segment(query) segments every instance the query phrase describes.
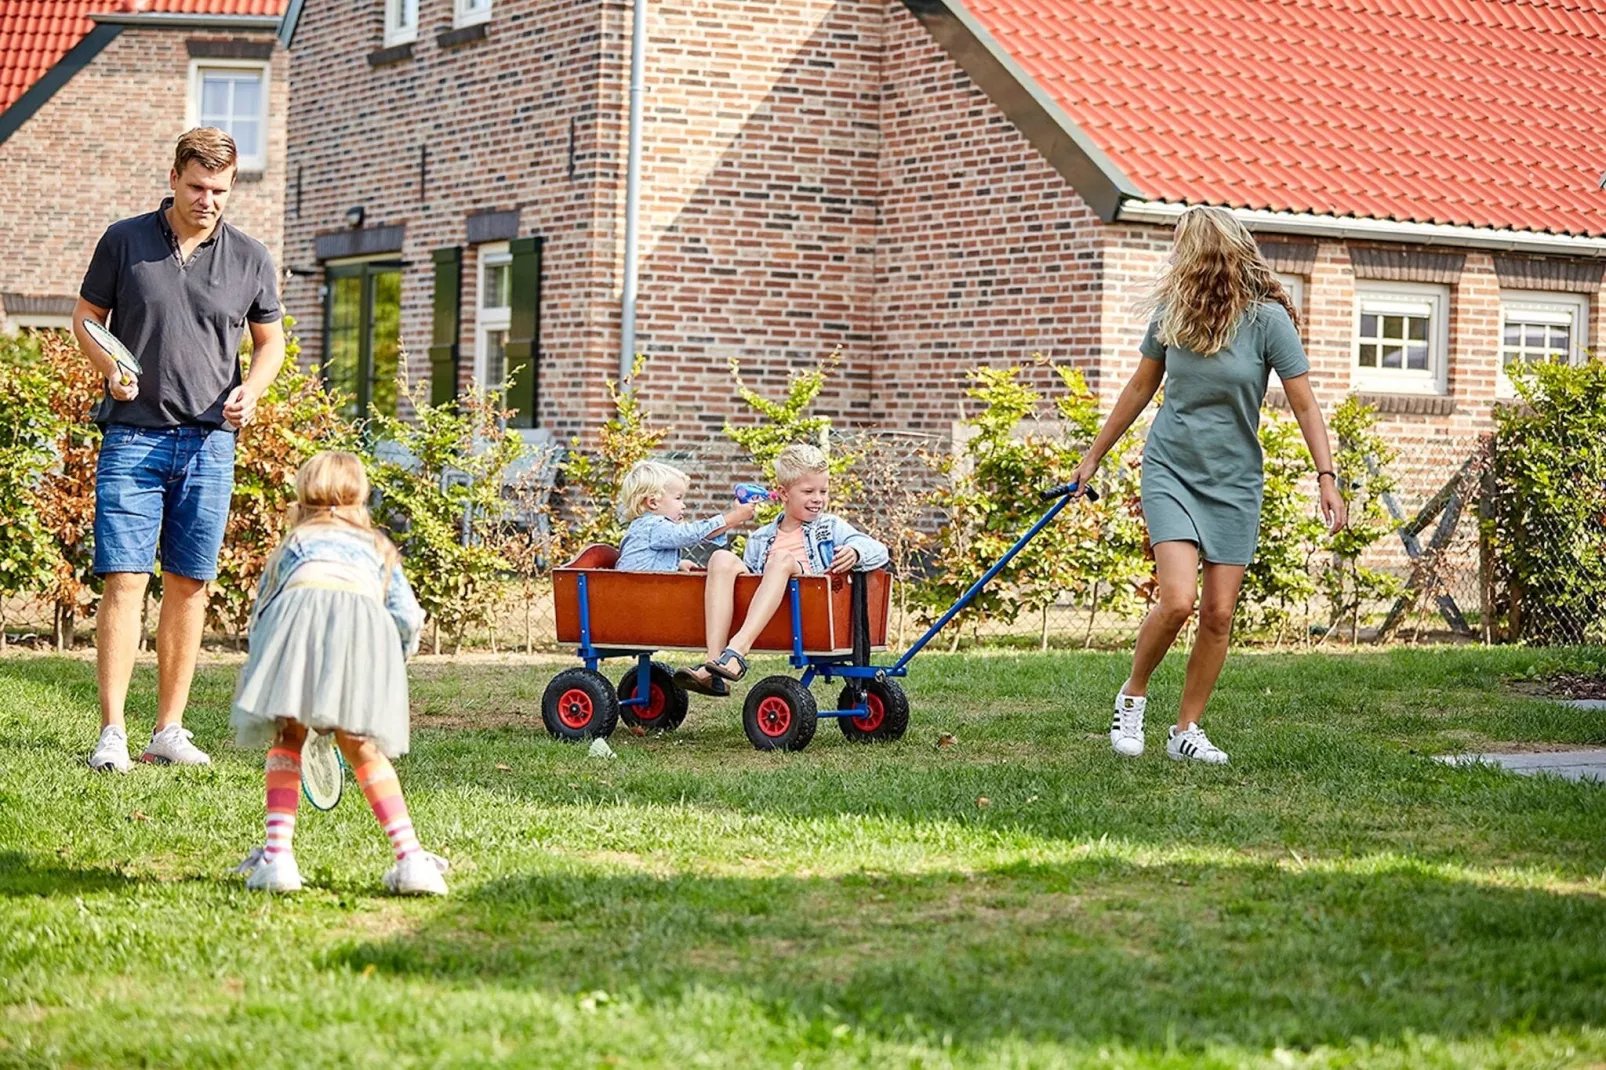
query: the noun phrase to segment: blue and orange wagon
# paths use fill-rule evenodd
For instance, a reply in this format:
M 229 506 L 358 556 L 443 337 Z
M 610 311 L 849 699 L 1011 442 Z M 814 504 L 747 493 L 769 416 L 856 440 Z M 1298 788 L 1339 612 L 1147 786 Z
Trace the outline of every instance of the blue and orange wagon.
M 1076 487 L 1067 485 L 1043 493 L 1056 501 L 894 664 L 875 665 L 874 653 L 885 650 L 892 579 L 885 570 L 792 578 L 784 606 L 760 633 L 753 651 L 786 654 L 800 678 L 783 673 L 762 678 L 749 689 L 743 707 L 743 725 L 749 740 L 758 750 L 802 750 L 813 739 L 819 718 L 835 719 L 847 740 L 869 743 L 901 739 L 909 725 L 910 703 L 900 682 L 911 660 L 1064 508 Z M 545 726 L 554 739 L 573 740 L 608 737 L 620 721 L 647 730 L 668 731 L 677 728 L 688 714 L 689 698 L 670 666 L 652 657 L 665 648 L 704 651 L 703 573 L 619 571 L 617 548 L 597 543 L 552 573 L 558 641 L 575 644 L 583 666 L 558 672 L 544 691 L 541 710 Z M 740 627 L 759 581 L 758 576 L 737 577 L 733 627 Z M 835 708 L 821 710 L 809 686 L 817 679 L 843 681 Z M 599 670 L 604 659 L 628 657 L 636 662 L 614 685 Z

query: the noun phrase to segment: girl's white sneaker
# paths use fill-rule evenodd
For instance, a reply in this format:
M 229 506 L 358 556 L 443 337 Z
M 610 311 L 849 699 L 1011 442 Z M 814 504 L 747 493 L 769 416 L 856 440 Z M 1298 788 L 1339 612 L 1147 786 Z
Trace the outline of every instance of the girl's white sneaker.
M 290 893 L 302 890 L 303 884 L 295 857 L 291 851 L 280 851 L 271 859 L 263 859 L 258 848 L 238 869 L 249 867 L 246 885 L 247 889 L 280 893 Z
M 1192 760 L 1209 764 L 1226 765 L 1229 760 L 1228 754 L 1210 742 L 1204 731 L 1195 724 L 1191 724 L 1184 730 L 1179 732 L 1175 724 L 1168 730 L 1167 755 L 1174 760 Z
M 1110 730 L 1110 740 L 1112 747 L 1117 754 L 1130 757 L 1142 756 L 1145 748 L 1144 731 L 1144 716 L 1147 698 L 1130 696 L 1123 692 L 1116 695 L 1115 710 Z
M 445 859 L 424 851 L 415 851 L 396 863 L 383 877 L 384 886 L 397 895 L 446 895 L 448 890 L 442 875 L 449 867 L 449 862 Z

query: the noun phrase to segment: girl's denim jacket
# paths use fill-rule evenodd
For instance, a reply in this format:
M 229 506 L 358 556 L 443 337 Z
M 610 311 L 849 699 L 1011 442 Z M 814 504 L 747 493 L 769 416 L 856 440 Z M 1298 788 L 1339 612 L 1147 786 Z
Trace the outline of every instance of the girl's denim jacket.
M 820 574 L 826 571 L 835 552 L 846 546 L 856 550 L 859 557 L 854 571 L 868 571 L 885 567 L 889 560 L 888 550 L 882 543 L 854 528 L 851 524 L 832 514 L 822 514 L 812 521 L 804 524 L 803 529 L 809 574 Z M 778 518 L 755 530 L 748 538 L 743 557 L 744 564 L 752 572 L 761 573 L 777 533 Z M 822 544 L 831 543 L 828 552 Z
M 410 657 L 416 653 L 420 642 L 424 614 L 399 562 L 392 566 L 387 577 L 384 554 L 372 537 L 360 531 L 323 524 L 314 524 L 295 529 L 270 559 L 260 582 L 250 620 L 253 630 L 264 608 L 283 590 L 299 567 L 310 562 L 327 562 L 353 567 L 373 577 L 384 592 L 384 604 L 397 627 L 406 656 Z
M 676 571 L 679 566 L 679 551 L 706 540 L 725 525 L 723 516 L 715 515 L 700 521 L 676 523 L 661 515 L 647 512 L 632 521 L 621 540 L 619 557 L 614 567 L 618 570 L 641 571 Z

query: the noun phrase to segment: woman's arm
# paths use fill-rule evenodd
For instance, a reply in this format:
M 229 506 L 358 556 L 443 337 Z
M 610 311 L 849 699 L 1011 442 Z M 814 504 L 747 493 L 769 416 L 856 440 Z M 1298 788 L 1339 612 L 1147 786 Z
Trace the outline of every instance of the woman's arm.
M 1104 457 L 1153 399 L 1164 378 L 1164 362 L 1145 357 L 1140 360 L 1138 366 L 1123 389 L 1105 422 L 1072 477 L 1077 489 L 1072 496 L 1080 496 L 1098 468 Z
M 1320 408 L 1310 385 L 1309 375 L 1305 374 L 1282 380 L 1285 395 L 1317 468 L 1321 514 L 1334 534 L 1347 524 L 1347 504 L 1338 488 L 1328 434 Z

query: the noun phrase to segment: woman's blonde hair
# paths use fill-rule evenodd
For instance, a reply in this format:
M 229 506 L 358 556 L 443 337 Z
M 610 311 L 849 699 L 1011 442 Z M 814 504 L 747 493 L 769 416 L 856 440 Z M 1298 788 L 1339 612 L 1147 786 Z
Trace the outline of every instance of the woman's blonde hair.
M 1159 317 L 1158 336 L 1161 342 L 1186 348 L 1202 355 L 1214 355 L 1227 344 L 1243 317 L 1262 302 L 1275 302 L 1285 307 L 1297 331 L 1301 322 L 1292 301 L 1247 229 L 1229 210 L 1200 206 L 1186 210 L 1177 222 L 1171 256 L 1164 271 L 1143 305 L 1147 314 Z
M 690 479 L 686 473 L 670 465 L 645 459 L 631 467 L 623 479 L 619 491 L 618 512 L 624 522 L 632 521 L 649 511 L 651 499 L 666 495 L 674 485 L 689 489 Z
M 367 503 L 372 490 L 362 461 L 355 454 L 344 451 L 328 451 L 318 453 L 307 459 L 298 470 L 295 481 L 296 501 L 289 508 L 288 524 L 291 531 L 308 524 L 319 523 L 342 524 L 370 534 L 390 566 L 399 557 L 391 541 L 374 527 Z

